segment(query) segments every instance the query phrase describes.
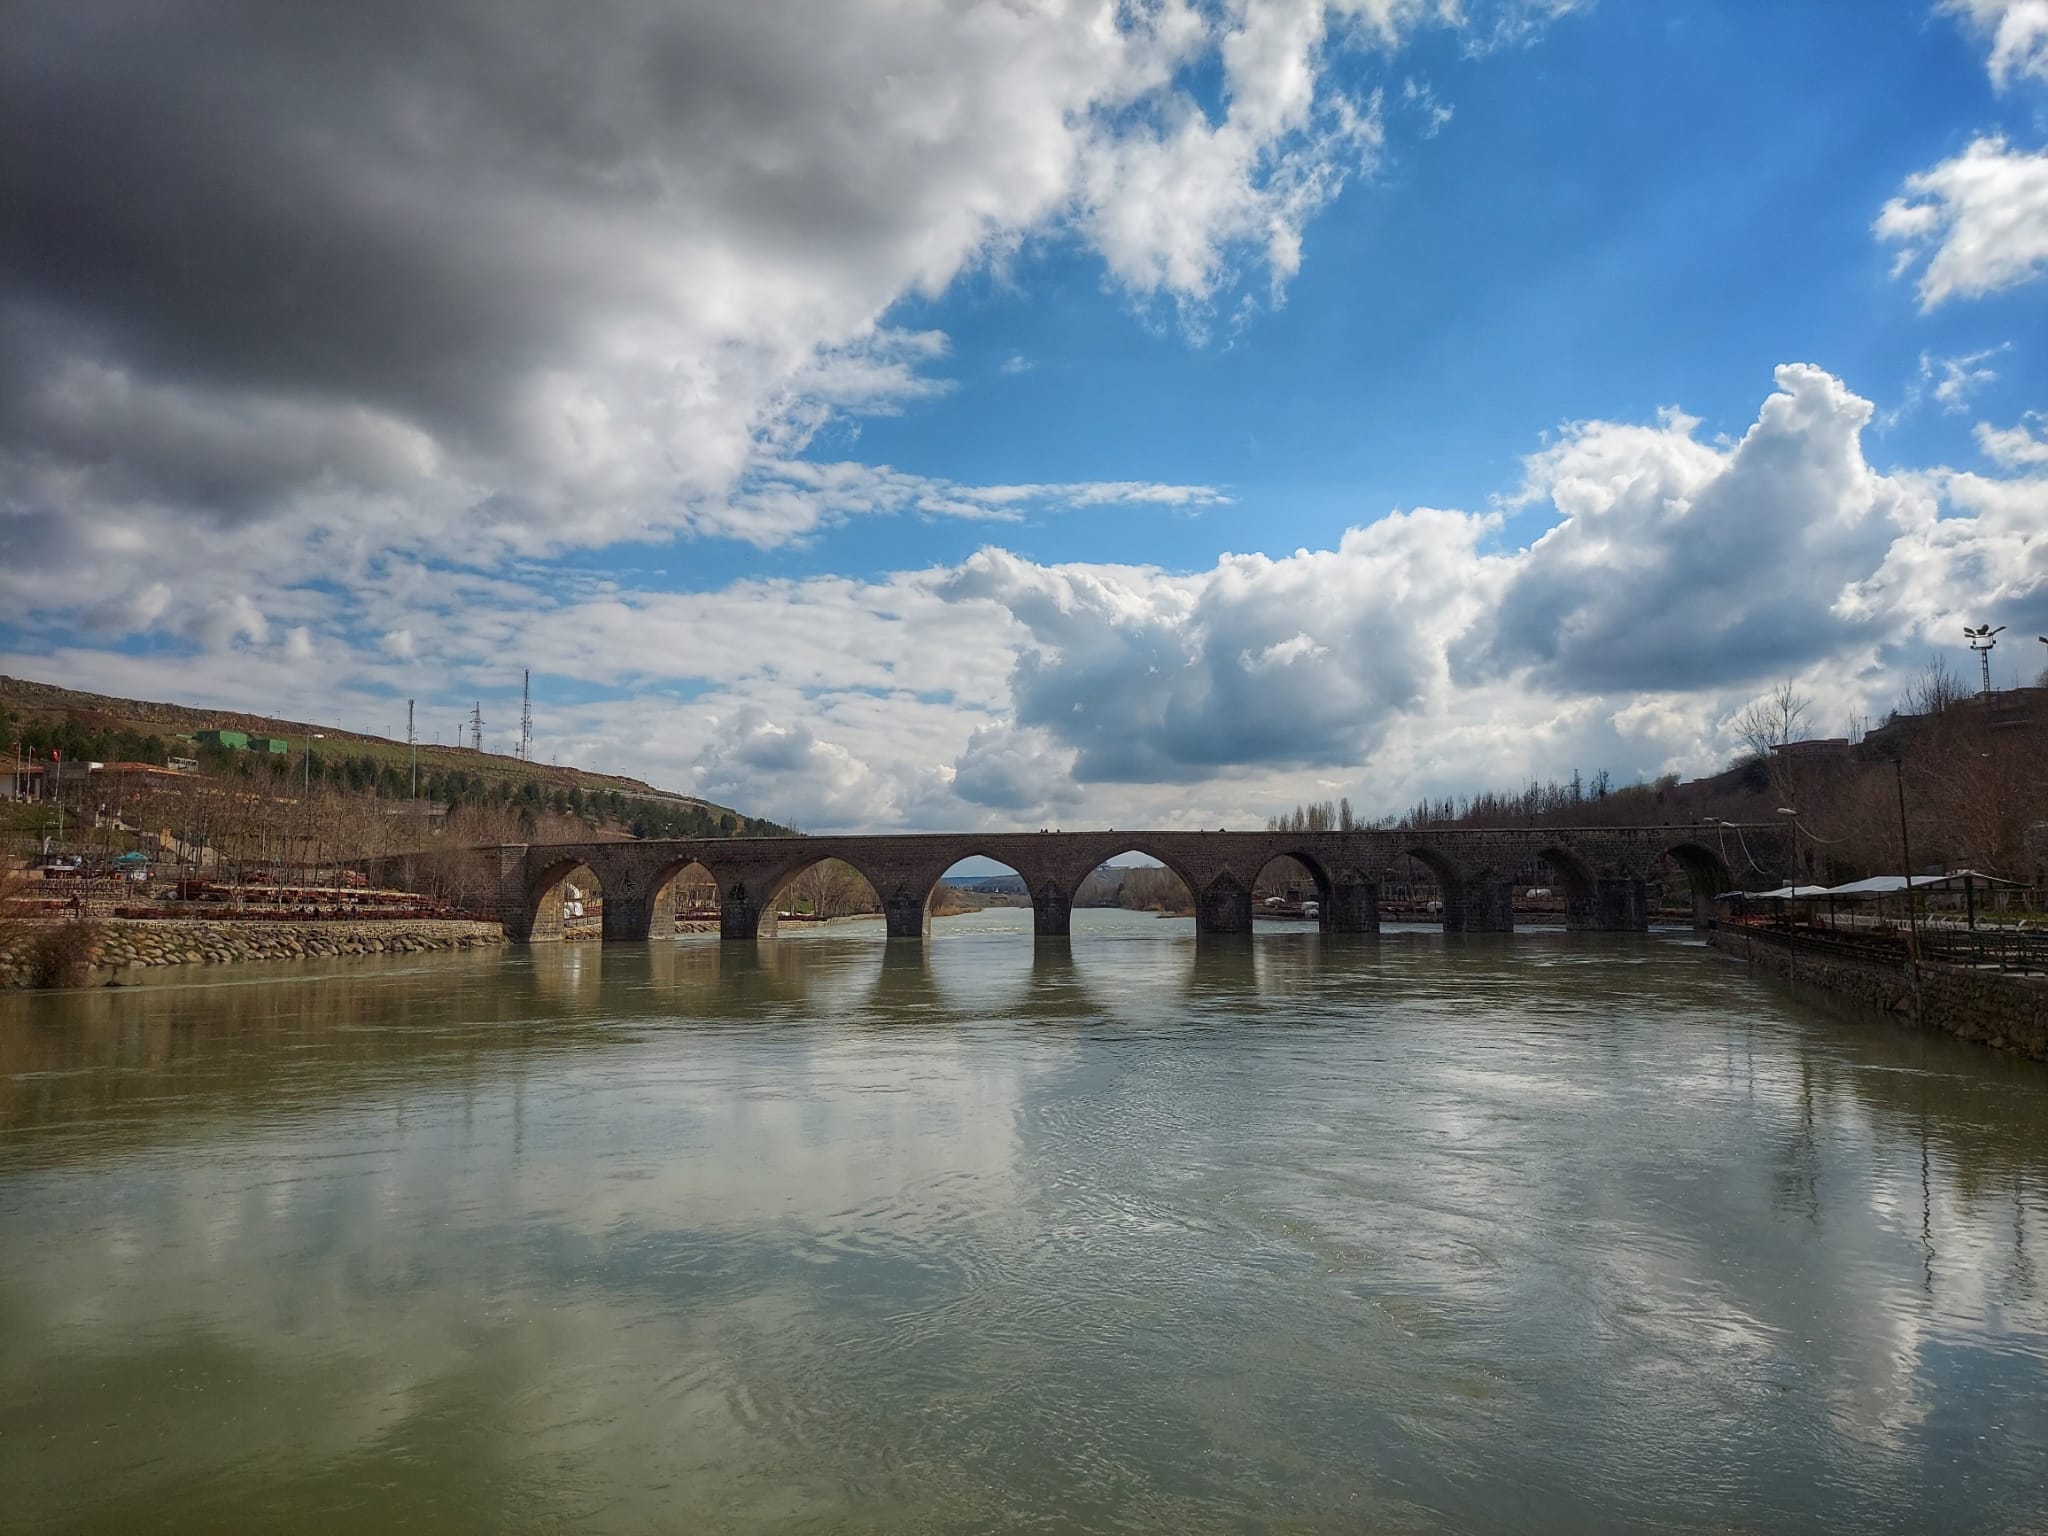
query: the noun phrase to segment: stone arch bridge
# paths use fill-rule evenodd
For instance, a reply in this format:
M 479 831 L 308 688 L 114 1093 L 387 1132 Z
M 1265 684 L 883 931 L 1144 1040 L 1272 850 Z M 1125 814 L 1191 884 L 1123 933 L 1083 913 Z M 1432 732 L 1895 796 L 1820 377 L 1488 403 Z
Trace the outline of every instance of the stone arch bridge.
M 692 864 L 703 867 L 718 891 L 722 938 L 745 941 L 774 935 L 779 899 L 790 881 L 822 860 L 841 859 L 864 875 L 881 901 L 890 939 L 920 939 L 930 932 L 930 899 L 946 871 L 969 857 L 983 856 L 1015 870 L 1030 891 L 1038 936 L 1067 935 L 1073 896 L 1089 874 L 1108 860 L 1133 852 L 1155 859 L 1178 875 L 1193 896 L 1199 934 L 1250 934 L 1254 884 L 1269 861 L 1285 856 L 1300 862 L 1316 884 L 1323 932 L 1369 934 L 1379 928 L 1379 890 L 1402 859 L 1413 857 L 1431 870 L 1440 891 L 1442 924 L 1449 933 L 1512 930 L 1516 873 L 1540 861 L 1566 893 L 1567 925 L 1585 931 L 1642 931 L 1648 923 L 1647 885 L 1669 855 L 1688 875 L 1698 922 L 1705 923 L 1713 896 L 1745 874 L 1777 884 L 1792 869 L 1794 851 L 1783 826 L 1736 827 L 1284 832 L 1103 831 L 615 841 L 500 847 L 500 914 L 510 938 L 533 943 L 562 937 L 562 882 L 578 867 L 588 867 L 602 887 L 605 939 L 666 938 L 674 933 L 674 882 Z

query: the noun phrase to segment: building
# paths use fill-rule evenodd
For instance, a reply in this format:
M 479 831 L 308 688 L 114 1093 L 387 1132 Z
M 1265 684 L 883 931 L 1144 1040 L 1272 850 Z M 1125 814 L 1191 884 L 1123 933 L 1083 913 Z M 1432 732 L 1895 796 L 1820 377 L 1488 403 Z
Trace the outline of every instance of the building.
M 0 799 L 25 800 L 41 798 L 46 766 L 39 763 L 17 763 L 0 767 Z
M 1773 745 L 1770 750 L 1776 757 L 1805 759 L 1829 757 L 1847 757 L 1851 754 L 1852 744 L 1847 738 L 1826 738 L 1790 741 Z
M 111 786 L 143 788 L 166 788 L 195 777 L 194 770 L 136 762 L 118 761 L 97 765 L 96 779 Z
M 251 752 L 275 755 L 288 755 L 290 750 L 288 741 L 284 738 L 252 736 L 247 739 L 247 747 Z
M 201 745 L 226 750 L 246 750 L 250 744 L 250 739 L 246 732 L 230 730 L 205 730 L 196 733 L 195 738 Z

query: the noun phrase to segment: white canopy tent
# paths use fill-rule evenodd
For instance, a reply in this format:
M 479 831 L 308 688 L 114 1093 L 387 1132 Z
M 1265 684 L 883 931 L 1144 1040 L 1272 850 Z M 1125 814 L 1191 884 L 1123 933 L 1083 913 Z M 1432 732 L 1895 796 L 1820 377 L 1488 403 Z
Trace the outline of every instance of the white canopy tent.
M 1832 898 L 1861 899 L 1894 895 L 1909 891 L 1964 891 L 1968 925 L 1974 929 L 1976 925 L 1976 893 L 1980 886 L 1990 889 L 2019 887 L 2022 883 L 1967 869 L 1942 874 L 1908 877 L 1897 875 L 1884 875 L 1832 888 L 1827 894 Z
M 1898 894 L 1910 888 L 1923 889 L 1947 879 L 1943 876 L 1929 876 L 1909 877 L 1901 875 L 1881 875 L 1822 890 L 1821 894 L 1840 898 L 1873 897 Z

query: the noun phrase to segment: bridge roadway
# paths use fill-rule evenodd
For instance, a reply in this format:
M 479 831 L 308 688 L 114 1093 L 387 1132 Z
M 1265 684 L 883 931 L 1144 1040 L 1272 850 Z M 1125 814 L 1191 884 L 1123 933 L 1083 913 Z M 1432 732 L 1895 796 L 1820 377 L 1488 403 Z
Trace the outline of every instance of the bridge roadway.
M 1734 827 L 1636 827 L 1327 832 L 1095 831 L 619 841 L 499 847 L 500 915 L 512 940 L 536 943 L 562 937 L 562 883 L 579 867 L 588 867 L 601 887 L 605 939 L 643 939 L 673 935 L 675 879 L 695 863 L 717 888 L 722 938 L 739 941 L 774 936 L 780 895 L 790 880 L 821 860 L 841 859 L 866 877 L 882 903 L 890 939 L 919 939 L 929 935 L 931 897 L 946 870 L 977 854 L 1013 868 L 1030 890 L 1038 936 L 1068 935 L 1073 896 L 1089 874 L 1112 858 L 1136 851 L 1174 870 L 1193 894 L 1198 934 L 1250 934 L 1254 883 L 1270 860 L 1289 855 L 1306 868 L 1316 886 L 1324 932 L 1361 935 L 1379 930 L 1379 891 L 1404 856 L 1420 860 L 1437 880 L 1447 932 L 1495 932 L 1512 930 L 1516 876 L 1540 860 L 1565 892 L 1568 927 L 1596 931 L 1643 931 L 1648 921 L 1647 883 L 1675 862 L 1689 877 L 1697 921 L 1705 922 L 1714 895 L 1735 885 L 1733 868 L 1776 884 L 1792 871 L 1794 850 L 1782 825 Z

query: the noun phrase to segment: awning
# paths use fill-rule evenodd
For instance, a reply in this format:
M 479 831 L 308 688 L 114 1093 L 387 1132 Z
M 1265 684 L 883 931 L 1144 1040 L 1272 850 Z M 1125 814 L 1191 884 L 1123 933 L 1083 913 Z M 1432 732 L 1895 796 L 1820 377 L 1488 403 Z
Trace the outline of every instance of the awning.
M 1915 883 L 1922 888 L 1953 888 L 1968 883 L 1989 886 L 2020 887 L 2024 882 L 2001 878 L 1977 870 L 1952 871 L 1944 876 L 1922 877 Z
M 1939 884 L 1949 877 L 1943 876 L 1922 876 L 1909 878 L 1901 875 L 1882 875 L 1828 889 L 1823 894 L 1840 897 L 1879 896 L 1897 894 L 1911 888 L 1920 889 Z
M 1714 898 L 1718 901 L 1739 899 L 1752 900 L 1764 900 L 1807 899 L 1826 896 L 1830 894 L 1827 888 L 1814 885 L 1788 886 L 1765 892 L 1731 891 L 1721 893 Z

